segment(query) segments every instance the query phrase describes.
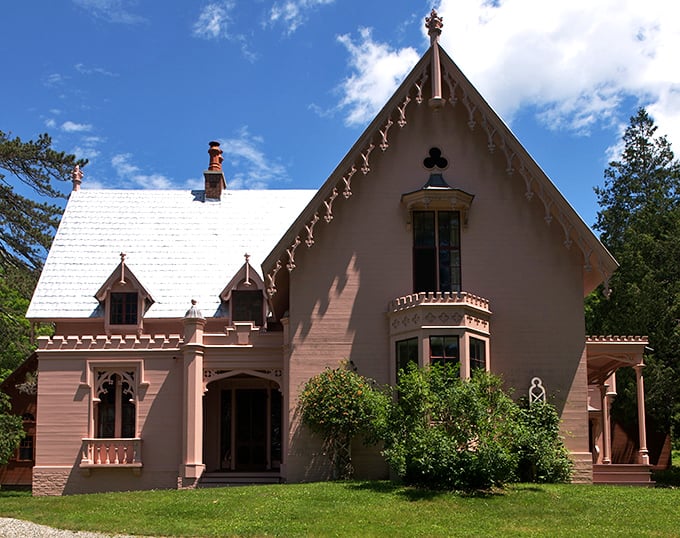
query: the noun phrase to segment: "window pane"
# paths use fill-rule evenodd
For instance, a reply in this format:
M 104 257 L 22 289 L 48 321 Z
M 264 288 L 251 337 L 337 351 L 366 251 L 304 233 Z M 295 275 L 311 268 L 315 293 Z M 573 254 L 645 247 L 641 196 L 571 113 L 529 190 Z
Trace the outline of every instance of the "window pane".
M 412 339 L 403 340 L 396 343 L 396 361 L 397 373 L 401 370 L 406 370 L 409 363 L 418 364 L 418 342 L 417 338 L 410 338 Z
M 444 364 L 451 363 L 455 364 L 459 362 L 459 340 L 457 335 L 447 335 L 443 336 L 430 336 L 430 364 Z
M 439 258 L 439 291 L 460 291 L 460 245 L 459 212 L 442 211 L 438 213 L 438 236 Z
M 231 295 L 232 309 L 232 321 L 251 321 L 257 326 L 262 326 L 263 316 L 263 296 L 261 290 L 234 290 Z
M 470 370 L 479 369 L 486 369 L 486 360 L 485 341 L 472 337 L 469 338 L 470 354 Z
M 414 246 L 419 247 L 435 247 L 435 213 L 432 211 L 417 211 L 413 213 Z
M 20 443 L 19 450 L 18 459 L 24 461 L 33 460 L 33 436 L 27 434 Z
M 138 296 L 136 292 L 127 292 L 123 293 L 111 293 L 110 298 L 110 324 L 115 325 L 125 325 L 123 324 L 133 325 L 137 324 L 137 302 Z
M 430 358 L 438 357 L 444 357 L 444 338 L 440 336 L 430 336 Z

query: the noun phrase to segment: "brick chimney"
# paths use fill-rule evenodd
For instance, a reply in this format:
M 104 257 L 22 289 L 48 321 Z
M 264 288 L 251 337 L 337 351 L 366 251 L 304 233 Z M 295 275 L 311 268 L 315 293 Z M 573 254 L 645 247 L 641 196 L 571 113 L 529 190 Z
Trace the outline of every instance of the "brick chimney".
M 222 156 L 223 151 L 220 148 L 220 143 L 212 140 L 209 144 L 209 149 L 208 151 L 210 158 L 208 170 L 204 171 L 205 185 L 205 196 L 206 200 L 220 200 L 222 192 L 226 189 L 226 183 L 222 167 L 222 163 L 224 159 Z

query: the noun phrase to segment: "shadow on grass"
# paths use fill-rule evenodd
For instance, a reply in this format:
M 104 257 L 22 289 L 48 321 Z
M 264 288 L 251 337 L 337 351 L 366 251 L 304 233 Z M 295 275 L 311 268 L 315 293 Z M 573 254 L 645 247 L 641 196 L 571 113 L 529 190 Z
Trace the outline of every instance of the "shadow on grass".
M 0 499 L 3 498 L 27 497 L 31 497 L 31 493 L 30 490 L 22 489 L 10 489 L 0 488 Z
M 680 488 L 680 467 L 676 466 L 672 466 L 671 468 L 662 470 L 652 471 L 652 478 L 656 483 L 656 487 L 669 488 Z
M 349 489 L 369 491 L 380 494 L 393 494 L 398 495 L 412 502 L 433 500 L 445 496 L 454 495 L 461 498 L 488 498 L 504 496 L 507 492 L 501 489 L 489 490 L 461 491 L 453 491 L 430 489 L 404 485 L 403 483 L 384 481 L 368 481 L 364 482 L 346 484 Z M 530 486 L 521 488 L 526 491 L 544 492 L 540 487 L 532 487 Z

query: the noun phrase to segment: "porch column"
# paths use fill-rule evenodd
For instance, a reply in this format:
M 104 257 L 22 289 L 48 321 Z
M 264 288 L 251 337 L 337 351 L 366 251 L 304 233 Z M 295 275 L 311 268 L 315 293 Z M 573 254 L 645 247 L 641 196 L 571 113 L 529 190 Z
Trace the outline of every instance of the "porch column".
M 644 382 L 642 374 L 643 363 L 639 363 L 633 367 L 636 374 L 637 396 L 638 413 L 639 435 L 639 455 L 640 463 L 647 465 L 649 465 L 649 459 L 646 436 L 646 420 L 645 413 L 644 390 Z
M 196 306 L 196 302 L 192 300 L 192 306 L 187 312 L 184 318 L 183 375 L 183 460 L 180 471 L 181 486 L 192 485 L 203 473 L 205 466 L 202 461 L 203 446 L 203 332 L 206 321 Z
M 609 395 L 608 391 L 609 385 L 606 381 L 600 384 L 601 403 L 603 444 L 602 464 L 611 464 L 611 432 L 609 408 L 610 408 Z

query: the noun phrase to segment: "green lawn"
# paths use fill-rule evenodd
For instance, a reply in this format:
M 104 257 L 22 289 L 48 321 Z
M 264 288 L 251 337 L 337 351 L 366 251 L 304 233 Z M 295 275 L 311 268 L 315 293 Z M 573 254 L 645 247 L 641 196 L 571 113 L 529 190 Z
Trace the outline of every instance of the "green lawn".
M 387 482 L 337 482 L 288 485 L 253 486 L 185 491 L 157 491 L 33 498 L 27 493 L 0 491 L 0 516 L 15 517 L 61 528 L 158 536 L 452 536 L 549 536 L 553 537 L 646 536 L 663 537 L 680 536 L 680 489 L 568 485 L 518 485 L 498 494 L 468 496 L 419 490 L 395 485 Z

